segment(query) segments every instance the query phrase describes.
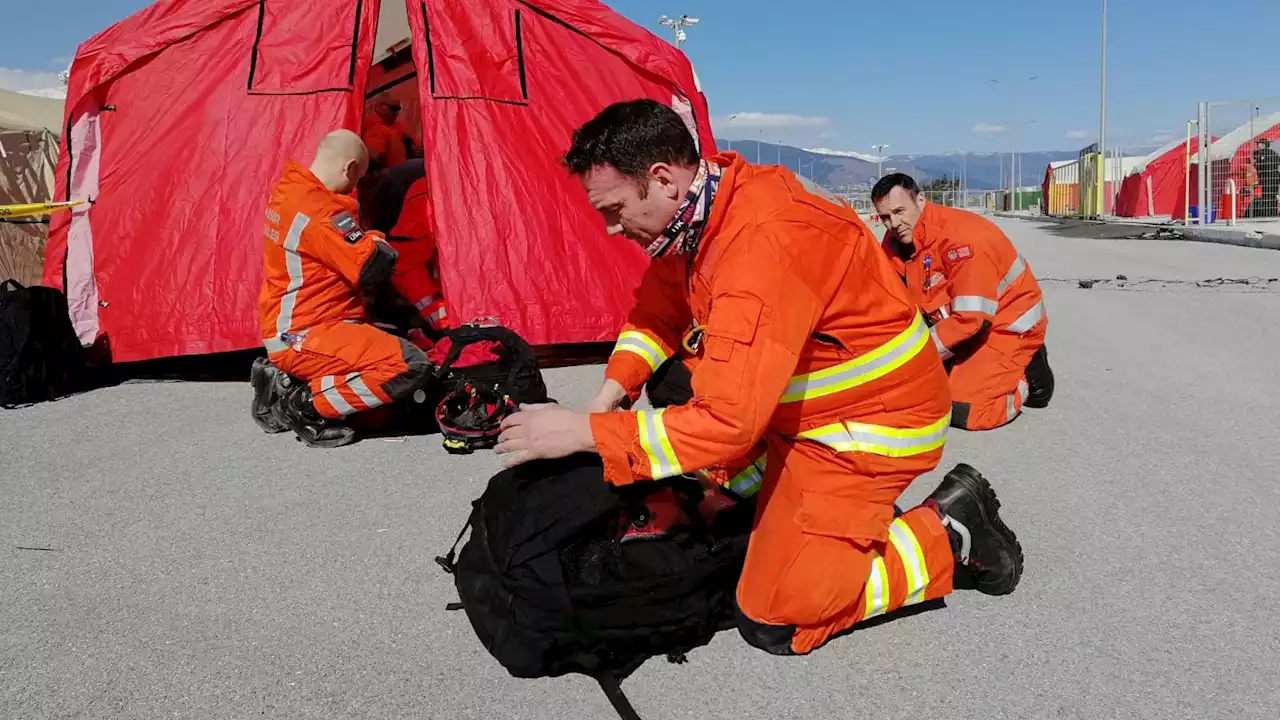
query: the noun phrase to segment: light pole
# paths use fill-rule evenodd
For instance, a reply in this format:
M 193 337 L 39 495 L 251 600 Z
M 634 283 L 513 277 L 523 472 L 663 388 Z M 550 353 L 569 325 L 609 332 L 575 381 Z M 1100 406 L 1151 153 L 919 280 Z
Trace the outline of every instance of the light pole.
M 1012 122 L 1016 122 L 1017 112 L 1015 89 L 1016 84 L 1032 82 L 1038 79 L 1038 75 L 1034 75 L 1015 81 L 1003 81 L 999 79 L 990 79 L 989 81 L 994 84 L 1001 85 L 1009 89 L 1010 117 L 1015 118 Z M 1014 186 L 1014 179 L 1015 175 L 1014 166 L 1016 163 L 1016 130 L 1014 130 L 1013 151 L 1011 156 L 1010 177 L 1010 184 Z M 1011 210 L 1016 210 L 1016 188 L 1014 188 L 1014 196 L 1011 200 L 1010 206 Z
M 1107 55 L 1107 0 L 1102 0 L 1101 62 L 1100 79 L 1101 90 L 1100 101 L 1100 126 L 1098 150 L 1104 170 L 1102 174 L 1101 185 L 1102 202 L 1100 210 L 1103 215 L 1107 214 L 1106 199 L 1106 174 L 1105 170 L 1106 134 L 1106 127 L 1107 77 L 1106 73 Z
M 664 15 L 659 18 L 659 24 L 672 29 L 675 37 L 675 44 L 677 48 L 681 47 L 687 36 L 683 28 L 690 26 L 695 25 L 700 21 L 699 18 L 683 15 L 677 19 L 673 19 Z
M 890 146 L 886 144 L 879 144 L 871 146 L 877 150 L 877 156 L 878 168 L 877 179 L 883 177 L 883 149 Z

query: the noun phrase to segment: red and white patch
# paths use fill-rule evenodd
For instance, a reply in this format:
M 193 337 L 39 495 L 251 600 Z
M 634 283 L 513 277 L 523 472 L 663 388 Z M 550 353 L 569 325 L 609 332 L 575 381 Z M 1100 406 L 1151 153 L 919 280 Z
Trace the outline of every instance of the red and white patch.
M 951 262 L 957 262 L 973 257 L 971 246 L 967 245 L 961 245 L 949 249 L 946 253 L 947 260 Z

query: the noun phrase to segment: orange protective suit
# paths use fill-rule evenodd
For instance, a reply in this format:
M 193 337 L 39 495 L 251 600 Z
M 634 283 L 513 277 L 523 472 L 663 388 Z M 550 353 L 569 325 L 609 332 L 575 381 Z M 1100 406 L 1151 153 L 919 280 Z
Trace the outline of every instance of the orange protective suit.
M 412 181 L 400 202 L 399 216 L 388 234 L 388 239 L 399 253 L 399 259 L 391 279 L 393 286 L 436 331 L 449 328 L 449 318 L 440 285 L 433 228 L 433 219 L 425 174 Z M 396 184 L 390 177 L 383 187 L 389 190 Z M 392 170 L 393 174 L 405 166 L 399 166 Z M 410 161 L 420 168 L 420 161 Z
M 429 365 L 424 354 L 413 345 L 365 323 L 365 313 L 359 285 L 380 282 L 390 276 L 398 256 L 376 233 L 367 234 L 356 224 L 357 204 L 352 197 L 331 192 L 306 168 L 290 159 L 272 192 L 266 214 L 263 261 L 264 277 L 259 300 L 261 331 L 269 359 L 280 370 L 310 383 L 315 408 L 323 417 L 338 418 L 386 404 L 412 393 L 425 381 Z
M 991 221 L 971 212 L 927 203 L 912 234 L 913 245 L 903 245 L 890 233 L 885 236 L 884 248 L 905 283 L 912 298 L 929 319 L 934 344 L 945 361 L 949 361 L 953 403 L 952 426 L 972 430 L 992 429 L 1013 421 L 1021 412 L 1029 391 L 1025 374 L 1032 357 L 1046 342 L 1047 317 L 1040 288 L 1031 270 L 1007 236 Z
M 711 160 L 725 168 L 694 260 L 676 254 L 653 261 L 641 282 L 635 307 L 619 337 L 605 373 L 637 399 L 647 377 L 691 337 L 693 400 L 654 411 L 598 413 L 589 419 L 607 479 L 617 484 L 745 464 L 759 442 L 767 446 L 754 529 L 737 593 L 741 634 L 752 644 L 774 653 L 807 653 L 859 621 L 951 592 L 953 557 L 947 535 L 934 509 L 920 507 L 895 520 L 894 503 L 913 478 L 934 468 L 940 460 L 952 409 L 946 374 L 937 353 L 930 349 L 927 326 L 858 214 L 812 195 L 786 170 L 747 165 L 738 154 L 726 153 Z
M 412 142 L 412 136 L 406 127 L 398 121 L 389 124 L 374 112 L 367 119 L 363 127 L 362 138 L 368 150 L 372 166 L 376 169 L 394 168 L 408 159 L 407 142 Z

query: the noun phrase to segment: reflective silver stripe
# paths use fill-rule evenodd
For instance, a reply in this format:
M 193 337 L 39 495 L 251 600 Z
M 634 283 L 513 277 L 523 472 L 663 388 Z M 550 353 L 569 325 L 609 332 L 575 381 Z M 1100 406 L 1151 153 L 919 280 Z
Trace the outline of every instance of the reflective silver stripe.
M 1020 380 L 1014 393 L 1010 393 L 1006 396 L 1007 406 L 1007 421 L 1011 421 L 1015 418 L 1018 411 L 1018 401 L 1025 402 L 1029 389 L 1027 381 L 1023 379 Z
M 997 290 L 997 296 L 1002 295 L 1022 273 L 1026 268 L 1025 262 L 1022 257 L 1018 255 L 1005 275 L 998 285 Z
M 295 215 L 282 247 L 286 254 L 286 265 L 289 281 L 285 294 L 281 298 L 276 327 L 278 335 L 282 335 L 292 330 L 293 315 L 297 300 L 297 294 L 303 283 L 303 274 L 302 257 L 297 253 L 303 231 L 310 221 L 309 217 L 300 212 Z
M 290 347 L 284 341 L 277 337 L 263 339 L 264 346 L 269 353 L 279 352 L 287 349 Z
M 763 482 L 767 456 L 763 455 L 729 481 L 729 490 L 744 499 L 753 496 Z
M 652 338 L 637 331 L 627 331 L 620 334 L 612 353 L 631 352 L 642 357 L 653 371 L 666 361 L 668 357 L 657 342 Z
M 937 350 L 943 360 L 949 359 L 953 354 L 943 343 L 938 336 L 936 330 L 936 326 L 930 329 L 930 335 Z
M 415 304 L 415 309 L 420 310 L 424 309 L 437 299 L 437 295 L 433 293 L 419 300 Z
M 839 452 L 860 452 L 892 457 L 905 457 L 931 451 L 944 445 L 950 421 L 951 414 L 949 410 L 941 419 L 927 426 L 919 428 L 897 428 L 850 421 L 834 423 L 802 432 L 796 437 L 821 443 Z
M 651 477 L 656 480 L 681 475 L 683 471 L 668 438 L 663 419 L 665 408 L 654 411 L 641 411 L 637 413 L 640 442 L 650 462 Z
M 923 551 L 914 533 L 908 524 L 900 518 L 893 520 L 889 528 L 890 540 L 901 560 L 907 575 L 907 595 L 904 606 L 918 603 L 922 601 L 930 579 Z
M 352 373 L 347 376 L 347 384 L 355 393 L 365 405 L 367 409 L 373 409 L 383 404 L 383 401 L 374 394 L 363 380 L 359 373 Z
M 864 588 L 865 606 L 863 620 L 878 616 L 887 611 L 889 604 L 889 591 L 886 565 L 883 559 L 879 554 L 875 553 L 869 575 Z
M 786 388 L 780 402 L 789 403 L 826 396 L 868 383 L 890 373 L 904 365 L 917 355 L 927 343 L 927 327 L 922 316 L 918 312 L 909 326 L 888 342 L 861 356 L 837 365 L 803 375 L 794 376 Z
M 447 310 L 445 307 L 441 307 L 431 314 L 428 319 L 433 322 L 438 322 L 444 319 L 447 315 Z
M 1044 317 L 1045 309 L 1042 301 L 1037 303 L 1009 325 L 1007 329 L 1011 332 L 1020 334 L 1029 331 Z
M 324 376 L 321 380 L 321 394 L 334 408 L 338 413 L 344 416 L 352 414 L 355 410 L 341 395 L 336 387 L 336 378 L 333 376 Z
M 953 299 L 951 305 L 953 312 L 980 312 L 994 316 L 998 310 L 998 301 L 979 296 L 958 296 Z

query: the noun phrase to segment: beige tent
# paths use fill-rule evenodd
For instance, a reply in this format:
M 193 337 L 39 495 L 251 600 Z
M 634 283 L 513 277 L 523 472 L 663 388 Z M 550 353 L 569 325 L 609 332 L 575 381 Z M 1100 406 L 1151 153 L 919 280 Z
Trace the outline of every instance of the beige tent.
M 55 167 L 59 150 L 59 132 L 63 117 L 63 101 L 0 90 L 0 205 L 46 202 L 53 199 Z M 0 281 L 12 278 L 26 285 L 36 284 L 40 281 L 48 222 L 46 216 L 0 220 Z

